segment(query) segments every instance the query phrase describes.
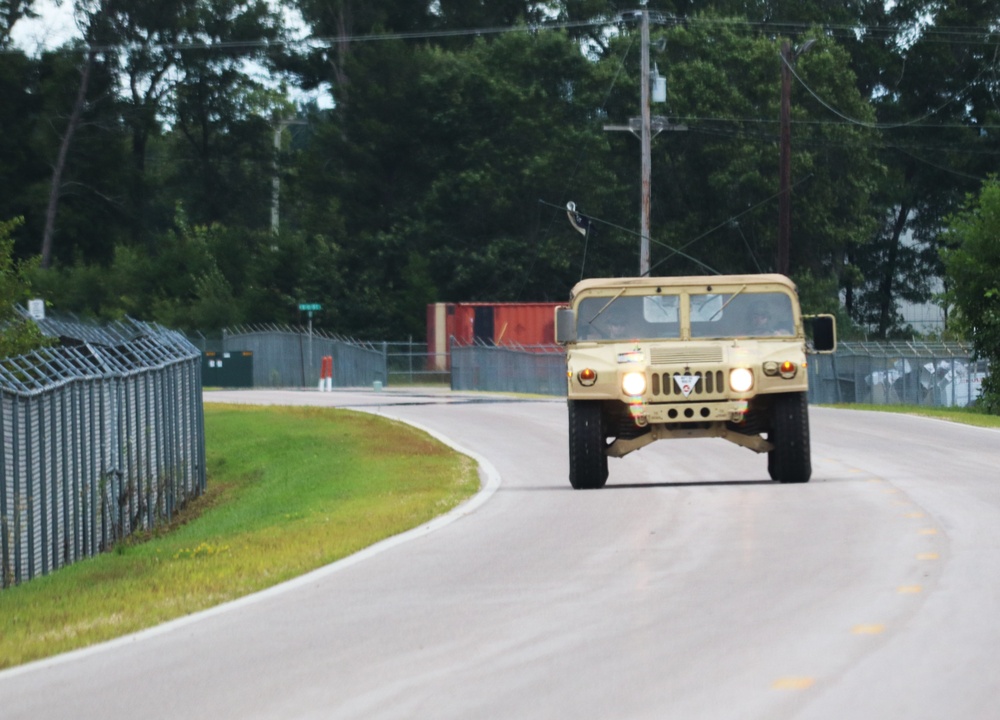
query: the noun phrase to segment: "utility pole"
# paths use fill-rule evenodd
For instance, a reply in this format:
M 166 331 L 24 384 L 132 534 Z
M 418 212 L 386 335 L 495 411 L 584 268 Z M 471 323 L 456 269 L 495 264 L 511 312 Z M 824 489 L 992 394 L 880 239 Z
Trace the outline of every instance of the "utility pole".
M 640 253 L 639 272 L 640 276 L 648 275 L 650 268 L 650 221 L 651 199 L 651 143 L 654 136 L 665 130 L 680 131 L 687 130 L 687 126 L 670 124 L 666 117 L 652 117 L 650 106 L 650 68 L 649 55 L 650 35 L 649 30 L 650 16 L 646 5 L 649 0 L 639 0 L 642 8 L 637 14 L 640 20 L 641 46 L 640 118 L 631 118 L 628 125 L 604 125 L 604 131 L 628 131 L 638 136 L 641 142 L 641 186 L 640 209 Z M 664 18 L 660 17 L 659 22 L 665 22 Z
M 779 171 L 779 217 L 776 268 L 778 273 L 788 276 L 790 260 L 790 220 L 791 204 L 790 199 L 791 153 L 790 104 L 791 78 L 790 64 L 792 55 L 790 41 L 782 41 L 781 52 L 780 144 Z
M 641 90 L 640 98 L 641 114 L 641 178 L 640 263 L 639 270 L 640 276 L 648 276 L 650 265 L 650 215 L 651 193 L 651 120 L 650 97 L 649 34 L 649 14 L 646 5 L 647 0 L 642 0 L 641 25 L 641 76 L 640 80 Z

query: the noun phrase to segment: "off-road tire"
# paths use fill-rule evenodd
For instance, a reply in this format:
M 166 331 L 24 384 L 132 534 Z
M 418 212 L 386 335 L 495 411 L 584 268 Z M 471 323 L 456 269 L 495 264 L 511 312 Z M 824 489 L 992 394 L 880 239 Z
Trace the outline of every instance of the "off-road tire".
M 605 438 L 600 401 L 576 400 L 568 400 L 569 432 L 569 477 L 571 486 L 575 489 L 598 489 L 605 486 L 608 475 L 608 471 Z
M 767 438 L 775 447 L 768 455 L 768 471 L 773 480 L 783 483 L 807 483 L 811 476 L 811 466 L 807 395 L 803 392 L 782 394 L 775 396 L 772 408 L 771 429 Z

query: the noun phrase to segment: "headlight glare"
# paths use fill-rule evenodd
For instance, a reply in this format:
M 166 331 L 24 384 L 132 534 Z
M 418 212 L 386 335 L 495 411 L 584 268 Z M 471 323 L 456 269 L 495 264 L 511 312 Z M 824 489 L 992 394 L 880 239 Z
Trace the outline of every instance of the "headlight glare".
M 730 371 L 730 386 L 733 391 L 740 393 L 749 391 L 753 386 L 754 381 L 752 372 L 746 368 L 736 368 Z
M 634 372 L 628 372 L 622 378 L 622 389 L 625 394 L 631 396 L 640 396 L 644 394 L 646 390 L 646 379 L 644 373 Z

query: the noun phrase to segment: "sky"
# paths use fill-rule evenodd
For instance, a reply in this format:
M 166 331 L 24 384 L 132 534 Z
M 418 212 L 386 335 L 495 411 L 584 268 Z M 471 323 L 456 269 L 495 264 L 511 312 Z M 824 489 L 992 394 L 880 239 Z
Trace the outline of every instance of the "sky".
M 72 0 L 64 0 L 59 4 L 53 0 L 36 0 L 33 7 L 40 17 L 33 19 L 20 19 L 12 29 L 12 35 L 15 45 L 32 54 L 42 49 L 57 47 L 78 34 L 73 17 Z
M 73 15 L 73 0 L 36 0 L 32 8 L 40 17 L 32 19 L 21 19 L 14 26 L 11 34 L 15 45 L 30 55 L 38 54 L 43 50 L 56 48 L 79 34 Z M 298 103 L 313 101 L 322 109 L 332 108 L 332 99 L 325 87 L 313 93 L 301 93 L 292 89 L 292 99 Z M 281 4 L 287 27 L 300 28 L 301 32 L 296 34 L 303 36 L 306 34 L 304 24 L 300 16 L 288 9 L 287 4 Z M 263 70 L 250 67 L 250 71 L 266 83 Z
M 35 0 L 33 9 L 40 17 L 33 19 L 21 19 L 15 24 L 12 33 L 15 43 L 26 51 L 32 52 L 38 49 L 50 49 L 60 45 L 79 33 L 73 17 L 73 0 Z M 286 3 L 281 3 L 282 11 L 287 26 L 301 28 L 304 34 L 304 23 L 298 13 L 288 8 Z

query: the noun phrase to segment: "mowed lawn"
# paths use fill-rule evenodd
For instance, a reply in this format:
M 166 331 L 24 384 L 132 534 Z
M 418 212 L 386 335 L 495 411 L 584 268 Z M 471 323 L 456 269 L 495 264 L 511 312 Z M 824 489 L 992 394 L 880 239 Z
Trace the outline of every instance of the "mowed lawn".
M 118 637 L 255 592 L 345 557 L 376 542 L 419 525 L 457 506 L 480 488 L 475 463 L 422 432 L 404 424 L 363 413 L 325 408 L 293 408 L 206 404 L 205 409 L 208 485 L 206 493 L 188 504 L 169 527 L 126 541 L 107 553 L 0 592 L 0 669 Z

